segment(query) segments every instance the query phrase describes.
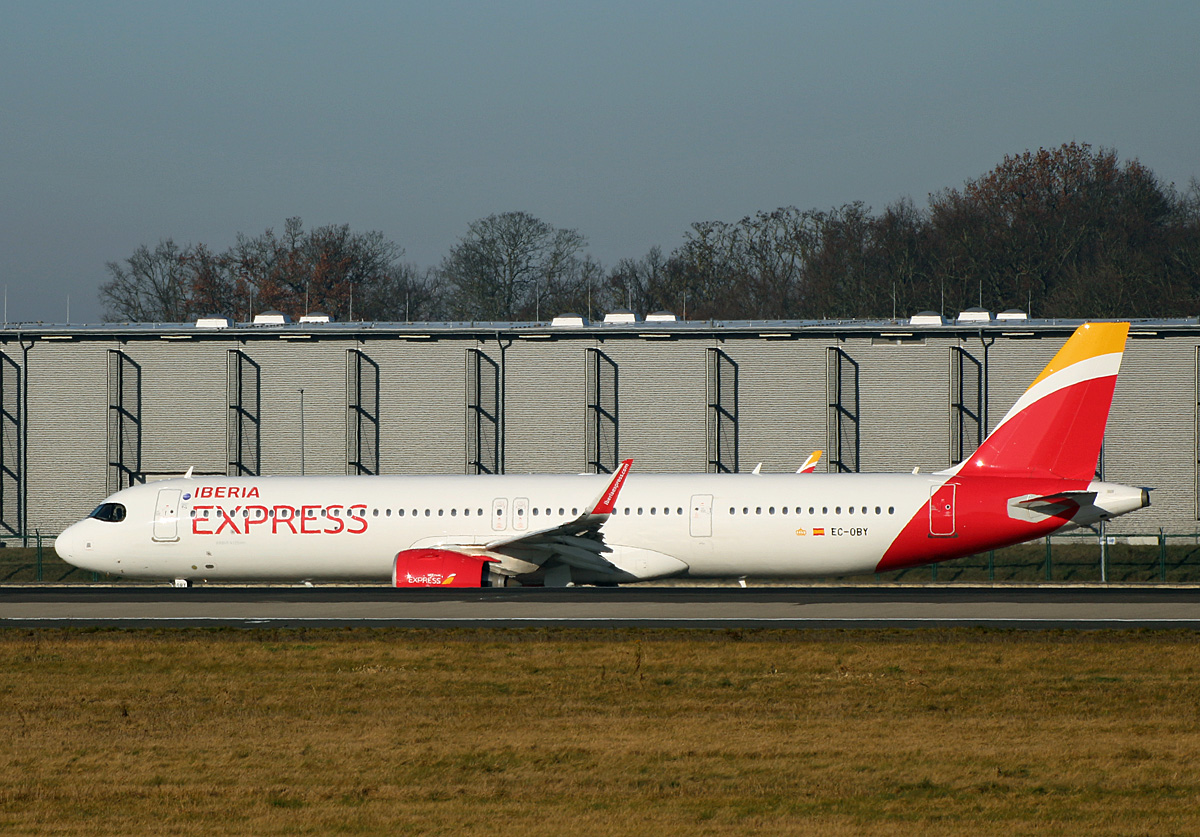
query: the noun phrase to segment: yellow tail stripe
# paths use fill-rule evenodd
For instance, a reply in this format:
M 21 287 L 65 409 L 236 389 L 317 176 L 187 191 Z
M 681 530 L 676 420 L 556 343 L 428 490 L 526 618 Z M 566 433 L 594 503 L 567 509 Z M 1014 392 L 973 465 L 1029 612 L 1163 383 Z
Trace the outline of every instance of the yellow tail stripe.
M 1116 323 L 1086 323 L 1074 333 L 1030 386 L 1031 388 L 1047 377 L 1078 362 L 1102 355 L 1122 352 L 1130 326 L 1128 322 Z

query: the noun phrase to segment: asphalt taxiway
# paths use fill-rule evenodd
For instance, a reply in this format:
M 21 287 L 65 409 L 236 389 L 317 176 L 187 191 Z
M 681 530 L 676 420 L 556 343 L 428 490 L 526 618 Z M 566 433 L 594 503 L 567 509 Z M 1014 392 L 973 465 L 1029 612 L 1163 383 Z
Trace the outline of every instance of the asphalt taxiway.
M 67 626 L 148 627 L 511 627 L 549 626 L 583 628 L 628 627 L 655 628 L 919 628 L 968 626 L 1017 629 L 1200 629 L 1200 588 L 1158 587 L 685 587 L 567 588 L 425 589 L 399 590 L 384 586 L 357 587 L 205 586 L 183 589 L 166 586 L 14 586 L 0 587 L 0 627 L 62 627 Z

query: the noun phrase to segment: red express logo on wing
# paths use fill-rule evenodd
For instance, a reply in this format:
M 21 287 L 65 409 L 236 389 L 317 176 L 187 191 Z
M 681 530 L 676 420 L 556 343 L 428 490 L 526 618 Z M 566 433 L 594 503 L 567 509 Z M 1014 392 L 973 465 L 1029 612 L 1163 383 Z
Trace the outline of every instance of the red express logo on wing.
M 287 533 L 302 535 L 329 534 L 364 534 L 368 527 L 366 504 L 340 505 L 302 505 L 298 507 L 283 505 L 266 506 L 254 504 L 226 509 L 220 506 L 198 505 L 193 507 L 192 533 L 196 535 L 218 535 L 225 534 L 250 535 L 256 527 L 269 527 L 271 534 Z

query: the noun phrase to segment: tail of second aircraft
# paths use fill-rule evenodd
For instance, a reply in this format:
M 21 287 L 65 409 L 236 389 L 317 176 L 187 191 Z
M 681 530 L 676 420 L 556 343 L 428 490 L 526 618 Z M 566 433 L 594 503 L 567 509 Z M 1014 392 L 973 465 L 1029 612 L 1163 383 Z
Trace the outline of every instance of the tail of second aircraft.
M 1091 480 L 1095 474 L 1116 381 L 1130 324 L 1126 323 L 1086 323 L 1080 326 L 975 452 L 951 472 L 964 476 L 1039 475 L 1064 479 Z

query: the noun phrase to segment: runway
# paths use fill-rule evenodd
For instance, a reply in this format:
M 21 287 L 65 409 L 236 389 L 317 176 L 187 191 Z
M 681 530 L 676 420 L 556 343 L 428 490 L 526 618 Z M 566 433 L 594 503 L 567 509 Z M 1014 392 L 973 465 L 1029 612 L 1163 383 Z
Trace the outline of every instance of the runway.
M 127 628 L 224 626 L 244 628 L 350 627 L 415 627 L 728 628 L 819 629 L 978 627 L 1009 629 L 1200 629 L 1200 588 L 1128 587 L 901 587 L 625 588 L 398 590 L 385 586 L 355 587 L 204 586 L 196 587 L 0 586 L 0 627 L 37 627 L 94 626 Z

